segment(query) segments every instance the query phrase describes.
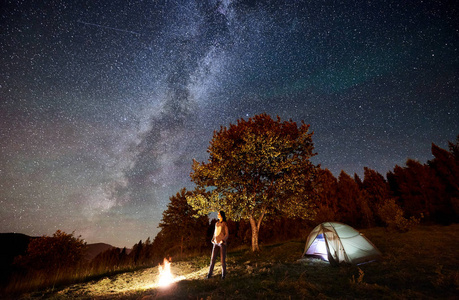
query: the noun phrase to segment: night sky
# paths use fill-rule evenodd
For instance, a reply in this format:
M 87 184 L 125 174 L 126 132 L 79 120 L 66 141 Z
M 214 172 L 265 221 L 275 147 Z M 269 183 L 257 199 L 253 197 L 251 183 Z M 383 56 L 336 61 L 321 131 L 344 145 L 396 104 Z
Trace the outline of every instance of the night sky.
M 425 163 L 431 158 L 431 142 L 443 148 L 459 134 L 459 108 L 458 11 L 452 6 L 454 1 L 343 1 L 143 0 L 3 1 L 0 5 L 0 232 L 18 232 L 34 236 L 51 235 L 58 229 L 80 236 L 89 243 L 104 242 L 119 247 L 130 246 L 157 234 L 159 222 L 171 196 L 184 187 L 193 188 L 189 175 L 193 158 L 204 162 L 208 157 L 206 151 L 214 130 L 259 113 L 310 123 L 317 155 L 313 161 L 337 175 L 343 170 L 350 175 L 362 174 L 365 166 L 384 174 L 411 158 Z

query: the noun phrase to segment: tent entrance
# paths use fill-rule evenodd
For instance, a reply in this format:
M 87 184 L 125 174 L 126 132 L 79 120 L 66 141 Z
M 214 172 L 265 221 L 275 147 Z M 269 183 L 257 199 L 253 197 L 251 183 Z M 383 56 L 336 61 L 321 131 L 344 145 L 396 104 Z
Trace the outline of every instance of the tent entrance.
M 324 236 L 323 234 L 319 234 L 315 239 L 309 248 L 306 253 L 309 256 L 316 257 L 326 261 L 328 261 L 328 256 L 327 247 Z

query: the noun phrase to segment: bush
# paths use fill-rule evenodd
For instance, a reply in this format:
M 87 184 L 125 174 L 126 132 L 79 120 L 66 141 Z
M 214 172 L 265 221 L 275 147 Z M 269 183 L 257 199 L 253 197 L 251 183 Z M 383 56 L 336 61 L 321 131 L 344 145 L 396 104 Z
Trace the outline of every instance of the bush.
M 45 236 L 34 239 L 29 243 L 27 253 L 23 256 L 19 256 L 15 261 L 16 264 L 28 270 L 42 271 L 47 272 L 53 272 L 61 270 L 75 269 L 82 261 L 86 247 L 86 243 L 82 239 L 73 237 L 73 234 L 67 234 L 59 230 L 57 230 L 52 237 Z
M 406 232 L 410 230 L 419 224 L 421 218 L 416 218 L 412 216 L 408 219 L 403 216 L 404 212 L 402 208 L 394 201 L 396 200 L 392 198 L 387 200 L 381 205 L 378 208 L 378 214 L 381 219 L 386 225 L 389 229 L 396 230 L 400 232 Z

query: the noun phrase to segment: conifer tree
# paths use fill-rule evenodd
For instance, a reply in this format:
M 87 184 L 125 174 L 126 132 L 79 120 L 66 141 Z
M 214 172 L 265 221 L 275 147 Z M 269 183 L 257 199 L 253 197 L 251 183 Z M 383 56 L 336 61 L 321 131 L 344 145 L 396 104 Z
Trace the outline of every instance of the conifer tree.
M 338 184 L 337 180 L 333 175 L 328 169 L 319 169 L 316 178 L 315 187 L 318 195 L 317 204 L 317 212 L 315 220 L 316 223 L 320 223 L 332 220 L 336 220 L 338 216 L 337 193 Z
M 341 220 L 345 223 L 351 224 L 352 226 L 366 227 L 370 226 L 373 221 L 373 215 L 369 207 L 364 191 L 360 190 L 358 183 L 353 180 L 348 174 L 343 171 L 342 170 L 338 178 L 338 204 Z
M 366 196 L 368 197 L 368 204 L 373 213 L 374 216 L 378 216 L 377 212 L 380 206 L 381 205 L 390 198 L 390 192 L 388 183 L 382 175 L 376 171 L 367 167 L 364 167 L 364 179 L 362 185 L 363 188 L 366 192 Z
M 394 194 L 397 198 L 402 208 L 408 216 L 413 216 L 418 217 L 422 215 L 428 220 L 435 221 L 440 221 L 435 219 L 435 215 L 439 208 L 439 204 L 443 201 L 445 188 L 435 173 L 430 167 L 412 159 L 408 159 L 404 168 L 397 165 L 392 172 L 388 172 L 388 180 L 391 181 L 391 188 L 393 188 Z
M 207 216 L 194 217 L 197 213 L 187 202 L 186 196 L 190 196 L 192 193 L 184 188 L 174 196 L 170 197 L 170 202 L 163 214 L 162 219 L 159 225 L 161 229 L 164 247 L 168 248 L 168 252 L 175 252 L 174 248 L 179 250 L 180 256 L 183 256 L 185 250 L 190 249 L 199 250 L 206 242 L 206 233 L 209 221 Z
M 450 141 L 450 151 L 441 148 L 434 144 L 432 144 L 432 153 L 435 158 L 427 163 L 444 186 L 444 193 L 438 196 L 436 208 L 437 219 L 442 219 L 446 223 L 458 221 L 459 211 L 459 159 L 455 157 L 454 151 L 454 146 Z

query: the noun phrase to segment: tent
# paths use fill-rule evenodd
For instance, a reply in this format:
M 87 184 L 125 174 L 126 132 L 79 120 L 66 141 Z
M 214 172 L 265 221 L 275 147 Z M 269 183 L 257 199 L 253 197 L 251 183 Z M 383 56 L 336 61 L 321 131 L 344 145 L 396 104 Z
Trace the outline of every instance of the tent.
M 333 266 L 342 262 L 353 264 L 359 264 L 375 260 L 381 257 L 381 252 L 362 234 L 350 226 L 342 223 L 334 222 L 325 222 L 313 228 L 307 239 L 303 257 L 307 256 L 318 257 L 330 262 Z

